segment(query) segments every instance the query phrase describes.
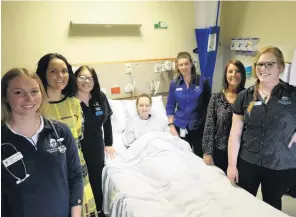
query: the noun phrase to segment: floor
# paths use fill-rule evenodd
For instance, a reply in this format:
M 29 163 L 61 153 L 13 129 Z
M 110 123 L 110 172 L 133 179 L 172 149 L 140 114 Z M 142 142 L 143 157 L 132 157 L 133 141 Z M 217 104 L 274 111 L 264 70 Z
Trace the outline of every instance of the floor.
M 282 201 L 282 211 L 287 214 L 291 216 L 296 217 L 296 199 L 293 198 L 289 196 L 283 196 Z M 260 189 L 259 190 L 257 196 L 258 198 L 262 199 L 262 195 Z

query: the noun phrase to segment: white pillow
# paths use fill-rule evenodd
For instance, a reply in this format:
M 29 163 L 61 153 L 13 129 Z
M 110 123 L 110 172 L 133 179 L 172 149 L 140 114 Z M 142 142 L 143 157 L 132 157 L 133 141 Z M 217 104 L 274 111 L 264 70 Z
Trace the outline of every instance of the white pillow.
M 111 118 L 112 128 L 113 132 L 118 133 L 122 133 L 124 130 L 126 126 L 126 120 L 125 113 L 123 108 L 122 101 L 120 100 L 116 100 L 108 99 L 110 106 L 113 112 L 112 116 L 111 114 Z
M 136 100 L 122 100 L 123 109 L 125 114 L 126 122 L 127 123 L 129 119 L 137 115 L 138 114 L 137 111 L 136 104 Z
M 168 120 L 166 113 L 166 111 L 163 101 L 162 96 L 155 96 L 157 97 L 152 97 L 152 101 L 151 114 L 152 115 L 156 117 L 163 118 L 161 119 Z

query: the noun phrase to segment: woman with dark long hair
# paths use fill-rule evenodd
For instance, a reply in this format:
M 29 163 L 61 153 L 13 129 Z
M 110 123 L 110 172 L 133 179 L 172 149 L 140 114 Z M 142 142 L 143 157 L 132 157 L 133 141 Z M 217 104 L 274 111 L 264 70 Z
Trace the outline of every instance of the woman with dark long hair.
M 102 172 L 104 165 L 105 152 L 107 156 L 113 158 L 115 151 L 112 145 L 113 141 L 111 119 L 112 111 L 105 94 L 101 90 L 97 75 L 94 69 L 85 65 L 77 69 L 75 73 L 78 89 L 75 96 L 80 100 L 80 105 L 83 111 L 83 138 L 81 141 L 82 151 L 85 158 L 89 173 L 89 177 L 95 199 L 98 212 L 103 216 L 102 209 L 102 203 L 103 199 L 102 192 Z
M 235 100 L 237 96 L 240 91 L 244 90 L 246 79 L 246 75 L 244 66 L 239 60 L 233 60 L 228 62 L 225 68 L 224 73 L 224 86 L 222 91 L 213 94 L 210 100 L 208 108 L 203 138 L 203 151 L 204 153 L 203 158 L 206 164 L 211 165 L 215 165 L 220 168 L 226 173 L 228 165 L 228 157 L 227 150 L 228 140 L 232 122 L 232 107 Z
M 83 171 L 84 194 L 82 212 L 82 217 L 93 217 L 97 216 L 97 210 L 92 189 L 89 180 L 88 171 L 81 148 L 80 140 L 82 137 L 82 112 L 80 106 L 80 101 L 74 97 L 76 92 L 76 80 L 71 66 L 65 57 L 60 54 L 54 53 L 50 53 L 43 56 L 38 62 L 37 73 L 42 81 L 48 96 L 48 100 L 43 109 L 42 114 L 49 119 L 55 120 L 66 124 L 70 129 L 78 147 L 80 160 Z

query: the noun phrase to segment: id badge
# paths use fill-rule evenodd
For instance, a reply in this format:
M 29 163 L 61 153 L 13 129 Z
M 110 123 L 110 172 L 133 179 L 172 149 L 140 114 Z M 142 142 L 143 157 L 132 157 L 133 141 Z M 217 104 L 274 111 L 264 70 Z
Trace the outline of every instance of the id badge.
M 98 116 L 103 115 L 103 111 L 100 110 L 95 112 L 96 116 Z
M 186 133 L 186 129 L 180 129 L 180 137 L 185 137 Z
M 4 166 L 7 167 L 8 167 L 18 161 L 24 158 L 23 157 L 23 156 L 21 152 L 18 152 L 16 153 L 4 160 L 3 161 Z
M 262 105 L 262 101 L 256 101 L 255 103 L 254 101 L 254 106 L 258 106 Z

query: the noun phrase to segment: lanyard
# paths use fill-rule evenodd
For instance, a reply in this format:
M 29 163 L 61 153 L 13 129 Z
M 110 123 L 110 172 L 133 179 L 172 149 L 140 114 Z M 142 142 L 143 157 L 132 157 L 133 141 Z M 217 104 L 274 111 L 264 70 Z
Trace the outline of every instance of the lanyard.
M 16 148 L 13 144 L 9 143 L 4 143 L 0 145 L 2 146 L 6 146 L 5 145 L 11 146 L 14 149 L 16 153 L 13 155 L 9 157 L 2 161 L 2 163 L 9 174 L 17 180 L 16 183 L 17 184 L 19 184 L 24 181 L 30 176 L 27 172 L 27 169 L 25 164 L 23 160 L 23 156 Z M 16 175 L 11 172 L 8 168 L 9 166 L 18 161 L 19 160 L 23 161 L 22 162 L 25 174 L 26 175 L 22 178 L 17 177 Z

